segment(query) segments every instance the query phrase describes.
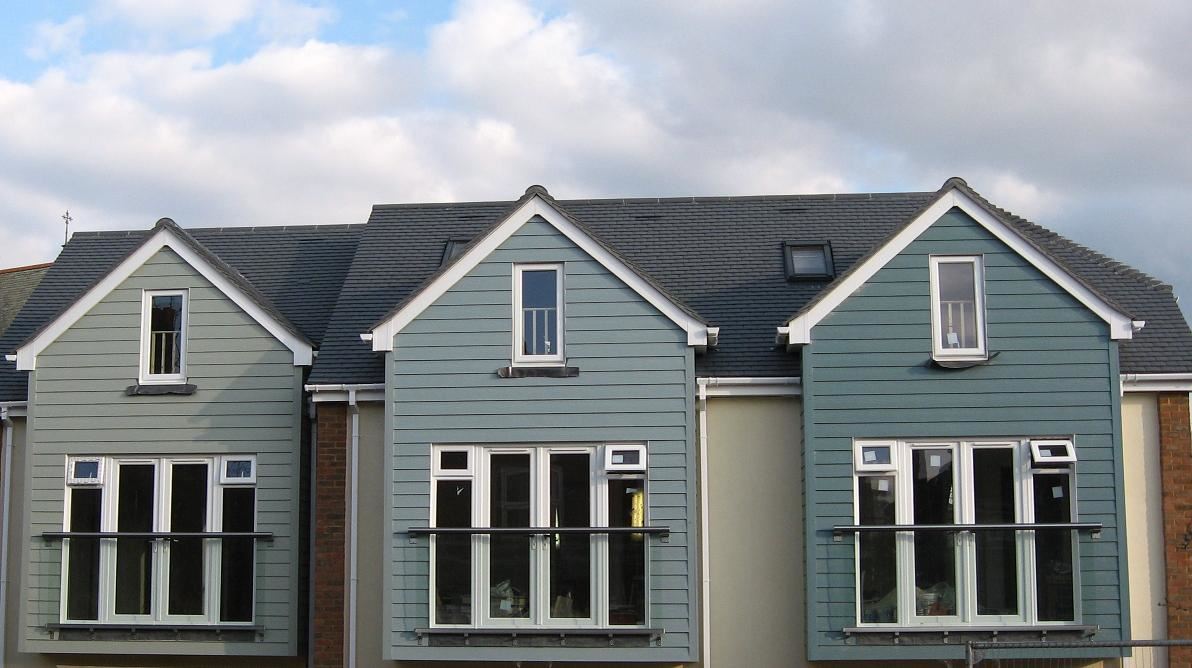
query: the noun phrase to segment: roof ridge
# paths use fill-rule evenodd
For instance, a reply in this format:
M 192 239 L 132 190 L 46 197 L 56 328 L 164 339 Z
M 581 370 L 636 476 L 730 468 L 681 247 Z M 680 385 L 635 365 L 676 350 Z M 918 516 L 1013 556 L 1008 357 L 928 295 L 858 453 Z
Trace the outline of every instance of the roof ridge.
M 838 201 L 842 199 L 872 199 L 876 197 L 899 197 L 908 199 L 933 194 L 932 191 L 883 191 L 879 192 L 835 193 L 807 193 L 711 196 L 625 197 L 555 199 L 561 204 L 616 203 L 683 203 L 761 201 L 784 201 L 800 199 L 820 199 L 832 201 Z M 424 208 L 446 209 L 462 207 L 509 205 L 519 200 L 475 200 L 477 201 L 443 202 L 380 203 L 373 205 L 373 210 Z
M 53 262 L 46 262 L 44 263 L 33 264 L 27 265 L 0 269 L 0 275 L 5 274 L 42 269 L 52 266 Z

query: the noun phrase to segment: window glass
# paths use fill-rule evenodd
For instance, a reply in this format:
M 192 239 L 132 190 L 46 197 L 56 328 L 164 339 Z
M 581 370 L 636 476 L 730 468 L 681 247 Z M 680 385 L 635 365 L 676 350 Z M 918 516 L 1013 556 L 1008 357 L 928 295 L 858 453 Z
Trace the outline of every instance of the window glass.
M 891 463 L 891 450 L 890 446 L 862 446 L 862 464 L 867 465 L 887 465 Z
M 956 589 L 955 534 L 941 531 L 919 531 L 914 534 L 916 614 L 922 616 L 956 616 Z M 951 449 L 916 449 L 912 451 L 913 469 L 912 487 L 913 491 L 914 523 L 922 525 L 954 524 L 953 456 Z
M 558 270 L 528 270 L 521 272 L 521 295 L 523 338 L 523 355 L 555 355 L 559 353 L 558 324 Z
M 789 246 L 788 251 L 791 270 L 794 276 L 822 276 L 830 273 L 824 247 L 819 245 L 812 246 Z
M 181 347 L 183 300 L 182 295 L 152 295 L 151 301 L 149 355 L 149 373 L 153 375 L 181 374 Z
M 255 542 L 251 537 L 225 538 L 221 540 L 220 605 L 220 622 L 247 622 L 253 619 L 254 566 L 255 562 Z M 223 488 L 222 532 L 255 532 L 255 488 L 242 486 Z
M 530 536 L 494 534 L 490 539 L 489 616 L 493 618 L 526 618 L 530 616 L 531 585 L 530 580 Z M 493 454 L 490 461 L 491 481 L 490 514 L 490 527 L 530 527 L 530 454 Z
M 98 479 L 100 465 L 98 461 L 90 460 L 77 460 L 73 462 L 73 469 L 72 476 L 78 480 L 94 480 Z
M 859 574 L 861 597 L 861 621 L 869 623 L 892 623 L 898 620 L 896 534 L 892 532 L 863 532 L 858 535 L 860 550 Z M 866 476 L 859 478 L 858 499 L 858 520 L 861 525 L 890 525 L 896 523 L 895 476 Z
M 88 537 L 68 538 L 67 587 L 66 619 L 71 620 L 97 620 L 99 613 L 100 539 Z M 99 532 L 101 528 L 102 489 L 95 487 L 69 489 L 70 517 L 69 532 Z
M 115 613 L 121 615 L 147 615 L 151 613 L 152 584 L 153 578 L 152 539 L 130 537 L 116 539 Z M 119 489 L 117 503 L 117 532 L 152 532 L 154 528 L 155 468 L 154 464 L 120 464 L 119 469 Z
M 979 348 L 976 307 L 975 262 L 940 262 L 937 266 L 938 277 L 939 311 L 940 319 L 938 325 L 939 344 L 944 349 L 972 349 Z
M 1070 621 L 1074 619 L 1073 534 L 1071 529 L 1042 529 L 1035 531 L 1036 572 L 1036 592 L 1039 620 L 1044 621 Z M 1052 474 L 1034 474 L 1033 487 L 1035 518 L 1036 523 L 1067 523 L 1072 522 L 1070 476 L 1067 472 Z
M 200 538 L 174 538 L 169 541 L 168 548 L 169 587 L 168 592 L 168 615 L 202 615 L 204 611 L 204 540 Z M 172 464 L 172 481 L 170 511 L 170 531 L 175 532 L 206 532 L 207 515 L 208 465 L 204 463 Z
M 447 534 L 435 537 L 436 572 L 435 589 L 436 595 L 435 606 L 436 624 L 470 624 L 472 620 L 471 609 L 472 571 L 472 537 L 468 535 Z M 472 527 L 472 480 L 441 480 L 436 483 L 435 527 Z M 466 452 L 446 452 L 442 455 L 464 455 L 466 469 Z
M 978 615 L 1013 615 L 1018 613 L 1018 583 L 1017 532 L 1012 530 L 984 530 L 974 532 L 976 551 L 976 579 L 977 611 Z M 975 524 L 1014 524 L 1016 516 L 1016 506 L 1014 494 L 1014 454 L 1011 448 L 982 448 L 973 450 L 973 491 Z
M 609 621 L 611 625 L 641 625 L 645 623 L 645 535 L 636 533 L 626 534 L 609 534 Z M 616 478 L 608 480 L 608 515 L 610 527 L 645 527 L 645 480 L 638 478 Z
M 440 468 L 444 470 L 468 470 L 468 463 L 469 453 L 465 451 L 444 451 L 440 453 Z
M 248 479 L 252 478 L 252 470 L 253 464 L 252 460 L 243 459 L 245 460 L 225 460 L 225 477 L 230 480 L 239 479 Z
M 578 534 L 553 534 L 548 536 L 548 546 L 551 618 L 591 618 L 592 561 L 591 536 Z M 551 453 L 550 458 L 550 525 L 554 527 L 591 527 L 591 466 L 590 455 L 586 453 Z

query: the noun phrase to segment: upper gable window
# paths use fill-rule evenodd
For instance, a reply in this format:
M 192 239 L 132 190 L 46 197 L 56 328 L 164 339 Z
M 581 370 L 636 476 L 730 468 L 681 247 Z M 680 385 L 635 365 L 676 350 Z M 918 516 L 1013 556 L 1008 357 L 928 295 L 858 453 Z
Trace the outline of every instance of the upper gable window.
M 555 364 L 564 362 L 562 305 L 563 301 L 562 265 L 515 265 L 514 273 L 514 363 L 546 363 Z
M 986 358 L 983 265 L 981 256 L 932 256 L 930 260 L 930 273 L 932 304 L 933 338 L 933 351 L 935 358 Z
M 834 266 L 832 256 L 831 247 L 828 242 L 785 242 L 784 247 L 784 257 L 787 279 L 829 279 L 834 277 Z
M 185 360 L 187 305 L 186 291 L 145 291 L 143 301 L 141 364 L 140 381 L 145 382 L 181 382 L 185 380 Z

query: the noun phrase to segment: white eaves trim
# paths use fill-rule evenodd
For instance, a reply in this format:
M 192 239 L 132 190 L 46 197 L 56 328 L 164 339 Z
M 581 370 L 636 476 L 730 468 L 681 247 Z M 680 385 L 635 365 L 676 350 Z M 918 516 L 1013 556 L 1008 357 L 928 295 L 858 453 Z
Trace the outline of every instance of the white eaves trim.
M 1122 392 L 1192 392 L 1192 373 L 1157 373 L 1155 374 L 1122 374 L 1121 379 L 1121 386 Z
M 837 308 L 846 299 L 859 289 L 949 210 L 959 208 L 1110 325 L 1110 337 L 1115 340 L 1127 340 L 1143 325 L 1120 312 L 1072 276 L 1068 272 L 963 192 L 954 188 L 939 197 L 936 201 L 823 297 L 806 312 L 779 328 L 778 337 L 787 339 L 790 345 L 810 344 L 811 340 L 811 329 Z
M 313 358 L 313 349 L 311 345 L 290 331 L 246 293 L 230 281 L 211 264 L 168 228 L 164 227 L 158 230 L 123 261 L 32 339 L 17 350 L 15 357 L 17 370 L 35 370 L 37 356 L 162 248 L 170 248 L 293 353 L 295 366 L 310 366 Z
M 631 269 L 569 220 L 553 206 L 536 194 L 511 214 L 408 303 L 370 332 L 361 335 L 366 342 L 371 335 L 372 350 L 376 352 L 392 351 L 395 336 L 534 216 L 540 216 L 646 300 L 686 332 L 689 346 L 708 346 L 710 335 L 714 339 L 716 332 L 678 307 L 674 302 Z
M 370 383 L 366 384 L 306 384 L 303 389 L 311 393 L 312 401 L 316 403 L 347 403 L 354 404 L 358 402 L 376 402 L 383 401 L 385 397 L 385 387 L 383 383 Z
M 697 386 L 703 386 L 706 397 L 794 397 L 801 396 L 801 379 L 797 377 L 697 377 Z

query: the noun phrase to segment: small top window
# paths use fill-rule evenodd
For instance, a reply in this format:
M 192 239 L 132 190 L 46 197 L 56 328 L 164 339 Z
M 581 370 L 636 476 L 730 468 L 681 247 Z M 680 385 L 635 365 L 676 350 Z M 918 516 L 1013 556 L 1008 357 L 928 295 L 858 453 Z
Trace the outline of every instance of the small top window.
M 251 457 L 223 457 L 220 472 L 220 484 L 252 484 L 256 482 L 255 458 Z
M 102 460 L 98 458 L 71 458 L 68 463 L 68 485 L 97 485 L 102 483 Z
M 556 364 L 563 362 L 562 265 L 517 265 L 515 269 L 514 281 L 515 285 L 515 321 L 514 362 L 533 363 L 538 362 Z
M 932 256 L 930 260 L 930 278 L 932 301 L 933 339 L 933 353 L 936 358 L 960 359 L 981 359 L 986 357 L 983 264 L 980 256 Z
M 444 266 L 460 254 L 466 246 L 470 243 L 470 239 L 464 238 L 452 238 L 446 242 L 441 260 L 440 266 Z
M 1051 466 L 1073 464 L 1077 461 L 1073 441 L 1069 439 L 1038 439 L 1030 441 L 1032 462 L 1035 468 L 1045 468 Z
M 145 382 L 179 382 L 185 380 L 186 312 L 186 293 L 182 291 L 145 291 L 143 304 L 144 314 L 143 318 L 141 380 Z
M 785 242 L 784 247 L 784 258 L 787 278 L 792 280 L 799 279 L 824 279 L 834 277 L 834 267 L 830 243 L 819 241 L 813 242 Z
M 854 445 L 854 463 L 856 471 L 890 471 L 896 468 L 894 457 L 895 443 L 890 441 L 857 441 Z

